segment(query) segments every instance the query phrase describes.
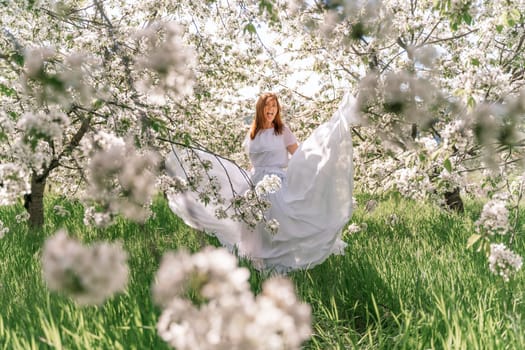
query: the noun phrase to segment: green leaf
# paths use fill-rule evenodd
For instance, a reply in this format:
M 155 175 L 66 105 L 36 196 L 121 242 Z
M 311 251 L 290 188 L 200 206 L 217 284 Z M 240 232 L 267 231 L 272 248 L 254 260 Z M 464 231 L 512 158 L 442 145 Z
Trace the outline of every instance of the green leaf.
M 496 25 L 496 31 L 499 33 L 501 33 L 503 29 L 503 25 Z
M 100 108 L 104 105 L 104 101 L 100 99 L 98 99 L 93 103 L 93 107 L 94 109 L 98 109 Z
M 50 86 L 56 90 L 59 91 L 63 91 L 65 90 L 65 86 L 63 81 L 56 75 L 48 75 L 44 74 L 41 78 L 42 83 L 43 83 Z
M 480 63 L 479 59 L 475 58 L 472 58 L 471 60 L 471 64 L 477 67 L 477 65 L 478 67 Z
M 515 8 L 511 10 L 510 9 L 509 14 L 513 19 L 518 20 L 521 16 L 521 14 L 519 10 Z
M 157 132 L 161 132 L 167 130 L 167 128 L 165 124 L 162 120 L 155 118 L 150 118 L 149 120 L 150 124 L 149 126 L 154 130 Z
M 14 89 L 13 89 L 1 83 L 0 84 L 0 94 L 2 94 L 6 96 L 11 96 L 17 93 L 16 92 Z
M 11 58 L 14 62 L 20 66 L 23 66 L 25 60 L 23 55 L 17 52 L 14 52 L 11 56 Z
M 470 236 L 467 242 L 467 249 L 473 246 L 482 236 L 478 234 L 474 234 Z
M 252 34 L 256 34 L 256 30 L 255 26 L 252 23 L 248 23 L 244 28 L 244 33 L 248 32 Z
M 469 96 L 467 100 L 467 106 L 471 108 L 473 108 L 476 104 L 476 102 L 473 96 Z
M 447 158 L 444 162 L 444 164 L 443 165 L 446 170 L 450 173 L 452 172 L 452 164 L 449 158 Z
M 473 24 L 472 23 L 472 17 L 468 12 L 464 12 L 462 17 L 464 22 L 469 25 Z

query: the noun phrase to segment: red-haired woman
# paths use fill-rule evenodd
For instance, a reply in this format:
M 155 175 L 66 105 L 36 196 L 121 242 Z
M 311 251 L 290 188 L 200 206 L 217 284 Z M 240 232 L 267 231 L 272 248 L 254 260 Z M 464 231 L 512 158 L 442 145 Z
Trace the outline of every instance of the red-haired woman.
M 284 169 L 288 167 L 289 154 L 292 155 L 297 150 L 298 146 L 297 140 L 290 130 L 283 122 L 281 118 L 281 108 L 276 94 L 272 93 L 264 93 L 259 98 L 256 104 L 256 113 L 248 136 L 245 141 L 245 147 L 249 156 L 253 167 L 252 178 L 253 183 L 257 183 L 267 174 L 275 174 L 284 177 Z

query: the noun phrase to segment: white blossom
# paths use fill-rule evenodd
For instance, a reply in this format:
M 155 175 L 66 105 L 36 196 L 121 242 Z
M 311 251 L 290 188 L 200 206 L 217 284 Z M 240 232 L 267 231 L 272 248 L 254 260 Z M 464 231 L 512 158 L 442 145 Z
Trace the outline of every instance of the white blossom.
M 0 205 L 7 205 L 14 204 L 17 198 L 21 197 L 22 195 L 30 192 L 29 184 L 27 179 L 27 175 L 23 168 L 18 167 L 15 163 L 5 163 L 0 165 L 0 183 L 2 184 L 0 187 Z
M 83 221 L 84 225 L 89 226 L 101 227 L 101 228 L 109 226 L 112 222 L 112 214 L 105 211 L 101 212 L 97 212 L 96 208 L 92 206 L 88 206 L 90 207 L 85 207 L 84 212 Z
M 275 219 L 271 219 L 267 221 L 265 227 L 267 232 L 271 233 L 272 235 L 276 235 L 279 229 L 279 222 Z
M 184 296 L 187 291 L 191 289 L 201 298 L 210 298 L 242 292 L 248 288 L 247 281 L 249 274 L 247 269 L 237 267 L 237 260 L 225 249 L 216 249 L 209 247 L 191 255 L 186 250 L 180 250 L 176 253 L 169 253 L 164 256 L 158 271 L 153 289 L 153 295 L 156 303 L 162 306 L 168 305 L 173 298 Z
M 33 77 L 37 76 L 43 68 L 44 62 L 49 59 L 56 55 L 55 49 L 48 47 L 37 47 L 30 49 L 26 50 L 24 63 L 25 67 L 25 72 L 28 76 Z
M 120 214 L 135 221 L 142 222 L 148 218 L 151 212 L 149 206 L 156 191 L 157 181 L 156 177 L 159 158 L 154 151 L 139 151 L 131 143 L 127 143 L 121 138 L 102 133 L 93 138 L 92 145 L 85 141 L 83 148 L 92 154 L 88 164 L 88 179 L 89 187 L 84 200 L 101 204 L 104 209 L 104 216 L 98 218 L 94 216 L 95 210 L 86 211 L 85 219 L 89 221 L 94 218 L 93 222 L 99 226 L 99 222 L 105 224 L 110 222 L 113 215 Z
M 167 92 L 171 92 L 176 96 L 182 96 L 190 94 L 193 90 L 194 74 L 191 67 L 195 65 L 193 51 L 181 41 L 182 32 L 181 28 L 173 22 L 159 23 L 151 25 L 137 34 L 137 39 L 144 41 L 147 46 L 147 50 L 145 54 L 136 58 L 137 68 L 149 70 L 157 73 L 160 79 L 148 78 L 146 74 L 141 77 L 144 79 L 137 81 L 137 88 L 147 94 L 153 97 L 152 102 L 164 103 L 163 95 Z
M 66 217 L 70 216 L 70 212 L 67 209 L 60 205 L 55 205 L 53 208 L 54 212 L 59 216 L 62 217 Z
M 256 192 L 258 196 L 263 196 L 270 193 L 274 193 L 276 192 L 281 188 L 282 182 L 279 176 L 275 175 L 276 174 L 272 174 L 270 175 L 264 175 L 264 177 L 259 181 L 255 187 L 255 192 Z
M 349 234 L 353 234 L 361 231 L 362 229 L 361 225 L 360 225 L 356 223 L 352 223 L 347 227 L 345 231 Z
M 17 223 L 27 222 L 29 220 L 30 216 L 29 212 L 28 211 L 24 211 L 14 217 Z
M 66 294 L 80 304 L 100 304 L 117 292 L 124 290 L 128 279 L 127 255 L 120 243 L 97 243 L 88 247 L 84 246 L 77 241 L 68 237 L 66 230 L 60 230 L 45 242 L 42 257 L 42 266 L 44 278 L 48 286 L 52 290 Z
M 505 282 L 509 281 L 511 276 L 521 269 L 522 265 L 522 258 L 510 250 L 503 244 L 491 244 L 490 246 L 489 267 L 490 271 L 496 275 L 502 277 Z
M 504 235 L 508 232 L 509 228 L 509 218 L 508 220 L 509 213 L 507 207 L 506 208 L 507 203 L 503 200 L 497 198 L 489 201 L 485 204 L 481 213 L 480 218 L 476 222 L 477 230 L 480 231 L 486 232 L 490 235 L 496 235 L 494 234 Z

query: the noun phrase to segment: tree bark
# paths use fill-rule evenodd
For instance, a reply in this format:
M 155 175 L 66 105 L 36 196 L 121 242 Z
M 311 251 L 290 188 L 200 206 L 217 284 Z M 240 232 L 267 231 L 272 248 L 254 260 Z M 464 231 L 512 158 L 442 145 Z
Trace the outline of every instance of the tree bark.
M 34 173 L 31 178 L 31 193 L 24 196 L 24 206 L 29 214 L 29 225 L 32 227 L 39 228 L 43 226 L 44 222 L 44 194 L 47 177 L 35 175 Z
M 91 118 L 84 118 L 78 130 L 64 149 L 58 156 L 52 159 L 48 167 L 43 172 L 40 176 L 33 172 L 31 179 L 31 193 L 24 195 L 24 206 L 30 215 L 29 220 L 30 226 L 39 228 L 43 226 L 44 222 L 44 196 L 46 181 L 52 171 L 60 166 L 59 162 L 62 157 L 70 154 L 79 145 L 81 140 L 89 128 Z
M 462 200 L 460 196 L 460 191 L 459 187 L 456 187 L 453 191 L 447 192 L 444 194 L 445 198 L 446 206 L 450 209 L 455 211 L 459 213 L 463 213 L 464 211 L 464 205 Z

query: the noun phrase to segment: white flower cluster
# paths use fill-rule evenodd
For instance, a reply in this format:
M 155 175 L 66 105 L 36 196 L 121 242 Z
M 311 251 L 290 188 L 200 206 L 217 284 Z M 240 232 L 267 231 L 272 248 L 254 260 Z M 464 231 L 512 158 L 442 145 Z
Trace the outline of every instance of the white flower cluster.
M 9 232 L 9 228 L 5 226 L 4 225 L 3 221 L 0 220 L 0 239 L 4 237 L 6 233 L 7 234 Z
M 30 189 L 27 175 L 23 168 L 13 163 L 7 163 L 3 164 L 0 164 L 0 205 L 7 205 L 14 204 L 17 199 L 24 194 L 30 192 Z
M 44 278 L 50 290 L 61 292 L 69 296 L 80 304 L 100 304 L 115 293 L 125 289 L 128 277 L 127 255 L 120 243 L 97 243 L 90 247 L 85 247 L 77 241 L 68 237 L 66 230 L 58 230 L 55 235 L 47 240 L 43 248 L 42 265 Z
M 242 195 L 238 195 L 233 198 L 231 205 L 234 212 L 231 216 L 232 219 L 245 222 L 250 228 L 255 228 L 260 221 L 264 219 L 264 214 L 271 207 L 271 203 L 263 197 L 259 197 L 254 190 L 249 189 Z
M 434 152 L 438 148 L 438 144 L 437 140 L 433 137 L 426 136 L 424 137 L 420 137 L 416 139 L 416 142 L 421 145 L 426 152 Z
M 280 224 L 279 223 L 276 219 L 271 219 L 267 221 L 265 227 L 268 232 L 273 235 L 276 235 L 278 232 Z
M 218 177 L 213 174 L 213 163 L 207 158 L 211 155 L 189 148 L 177 152 L 177 163 L 179 161 L 185 175 L 179 172 L 178 175 L 172 174 L 173 178 L 170 185 L 174 186 L 167 191 L 169 192 L 182 192 L 190 189 L 198 194 L 199 200 L 207 205 L 209 202 L 213 205 L 220 205 L 225 203 L 225 199 L 221 191 L 221 186 L 218 180 Z
M 430 80 L 419 76 L 415 76 L 406 71 L 401 71 L 396 73 L 390 72 L 382 76 L 375 73 L 369 73 L 360 83 L 359 103 L 362 109 L 366 110 L 370 107 L 376 105 L 382 105 L 381 116 L 380 120 L 372 120 L 377 117 L 366 114 L 362 116 L 373 122 L 380 128 L 380 123 L 388 122 L 386 127 L 379 131 L 385 141 L 389 139 L 395 142 L 399 137 L 399 128 L 394 125 L 401 126 L 400 121 L 412 123 L 426 123 L 432 119 L 432 107 L 438 103 L 440 98 L 439 91 Z
M 276 174 L 272 174 L 270 175 L 264 175 L 264 177 L 259 181 L 255 187 L 255 192 L 256 192 L 258 196 L 263 196 L 270 193 L 274 193 L 276 192 L 281 188 L 282 182 L 279 176 L 275 175 Z
M 51 47 L 34 47 L 26 50 L 24 54 L 25 72 L 21 80 L 26 93 L 33 96 L 41 103 L 47 102 L 47 107 L 53 102 L 67 110 L 74 104 L 86 105 L 90 103 L 93 95 L 93 87 L 89 85 L 90 74 L 86 74 L 86 71 L 93 73 L 96 68 L 95 61 L 91 56 L 85 52 L 76 52 L 68 53 L 60 52 Z
M 64 137 L 67 133 L 70 122 L 69 118 L 63 111 L 53 106 L 49 106 L 46 111 L 28 112 L 22 114 L 16 125 L 17 131 L 13 138 L 13 144 L 11 148 L 13 157 L 24 164 L 26 168 L 32 169 L 38 174 L 42 173 L 44 168 L 49 165 L 52 160 L 54 154 L 60 152 L 63 146 Z
M 28 112 L 22 115 L 16 126 L 25 133 L 27 139 L 26 143 L 31 141 L 31 138 L 43 138 L 51 140 L 58 143 L 61 143 L 64 130 L 69 124 L 69 118 L 62 112 L 56 111 L 52 113 L 46 113 L 42 111 L 34 113 Z
M 20 223 L 27 222 L 29 220 L 30 216 L 29 212 L 28 212 L 24 210 L 24 211 L 19 214 L 18 213 L 15 217 L 15 221 L 18 223 Z
M 349 234 L 353 234 L 361 231 L 362 229 L 361 225 L 360 225 L 356 223 L 352 223 L 346 228 L 345 233 Z
M 425 196 L 431 191 L 433 187 L 429 179 L 427 174 L 422 171 L 419 167 L 414 166 L 400 169 L 394 172 L 393 176 L 395 180 L 393 184 L 402 195 L 411 198 L 417 199 L 421 199 Z
M 136 58 L 137 67 L 141 70 L 146 69 L 156 73 L 158 77 L 149 77 L 145 74 L 141 75 L 142 80 L 137 83 L 137 88 L 152 97 L 157 103 L 164 104 L 164 94 L 170 93 L 175 97 L 188 95 L 193 91 L 194 75 L 192 68 L 194 65 L 194 52 L 181 41 L 182 32 L 178 25 L 173 22 L 153 24 L 137 34 L 137 38 L 147 45 L 146 54 Z
M 46 61 L 52 58 L 57 54 L 55 49 L 48 47 L 34 47 L 26 50 L 24 57 L 24 62 L 25 74 L 30 77 L 37 77 L 44 68 L 44 65 Z
M 470 141 L 474 137 L 471 129 L 466 128 L 466 123 L 463 119 L 458 119 L 446 124 L 441 134 L 445 148 L 454 147 L 459 151 L 463 152 L 467 152 L 468 148 L 471 146 Z
M 86 199 L 101 205 L 110 217 L 119 213 L 132 220 L 142 222 L 150 215 L 149 206 L 156 191 L 156 176 L 159 158 L 155 152 L 149 151 L 140 152 L 130 143 L 126 143 L 123 139 L 104 133 L 100 133 L 93 139 L 91 147 L 84 144 L 84 148 L 92 155 L 88 165 L 88 180 L 89 186 Z M 94 223 L 98 221 L 106 223 L 106 215 L 102 218 L 96 218 L 93 212 L 86 212 L 86 216 L 95 218 Z
M 112 222 L 114 216 L 110 213 L 105 211 L 99 212 L 94 206 L 88 206 L 90 207 L 85 207 L 84 212 L 83 223 L 87 226 L 91 226 L 100 227 L 100 228 L 109 226 Z
M 508 282 L 513 274 L 520 270 L 522 266 L 522 258 L 510 250 L 503 244 L 491 244 L 490 246 L 489 267 L 490 271 L 496 275 L 501 276 L 505 282 Z
M 160 175 L 157 179 L 157 185 L 156 185 L 160 192 L 166 193 L 168 196 L 183 192 L 187 190 L 189 186 L 187 180 L 177 175 L 173 176 L 164 175 Z
M 506 201 L 497 198 L 489 201 L 484 205 L 482 212 L 479 219 L 475 222 L 478 232 L 482 231 L 488 233 L 489 235 L 493 235 L 497 234 L 504 235 L 508 232 L 509 228 L 509 212 L 506 206 Z
M 154 300 L 163 308 L 157 327 L 159 334 L 165 341 L 178 350 L 192 349 L 266 349 L 300 349 L 301 343 L 311 336 L 311 313 L 310 306 L 297 300 L 292 283 L 288 279 L 280 278 L 270 279 L 264 283 L 262 293 L 255 298 L 248 283 L 249 271 L 245 268 L 239 268 L 235 257 L 222 248 L 213 248 L 209 247 L 192 255 L 185 251 L 166 254 L 161 262 L 153 289 Z
M 441 193 L 451 192 L 455 189 L 459 187 L 465 188 L 463 178 L 456 172 L 450 172 L 446 169 L 444 167 L 438 176 L 437 190 Z
M 70 216 L 70 212 L 62 206 L 58 205 L 55 205 L 53 208 L 55 214 L 61 217 L 66 217 Z

